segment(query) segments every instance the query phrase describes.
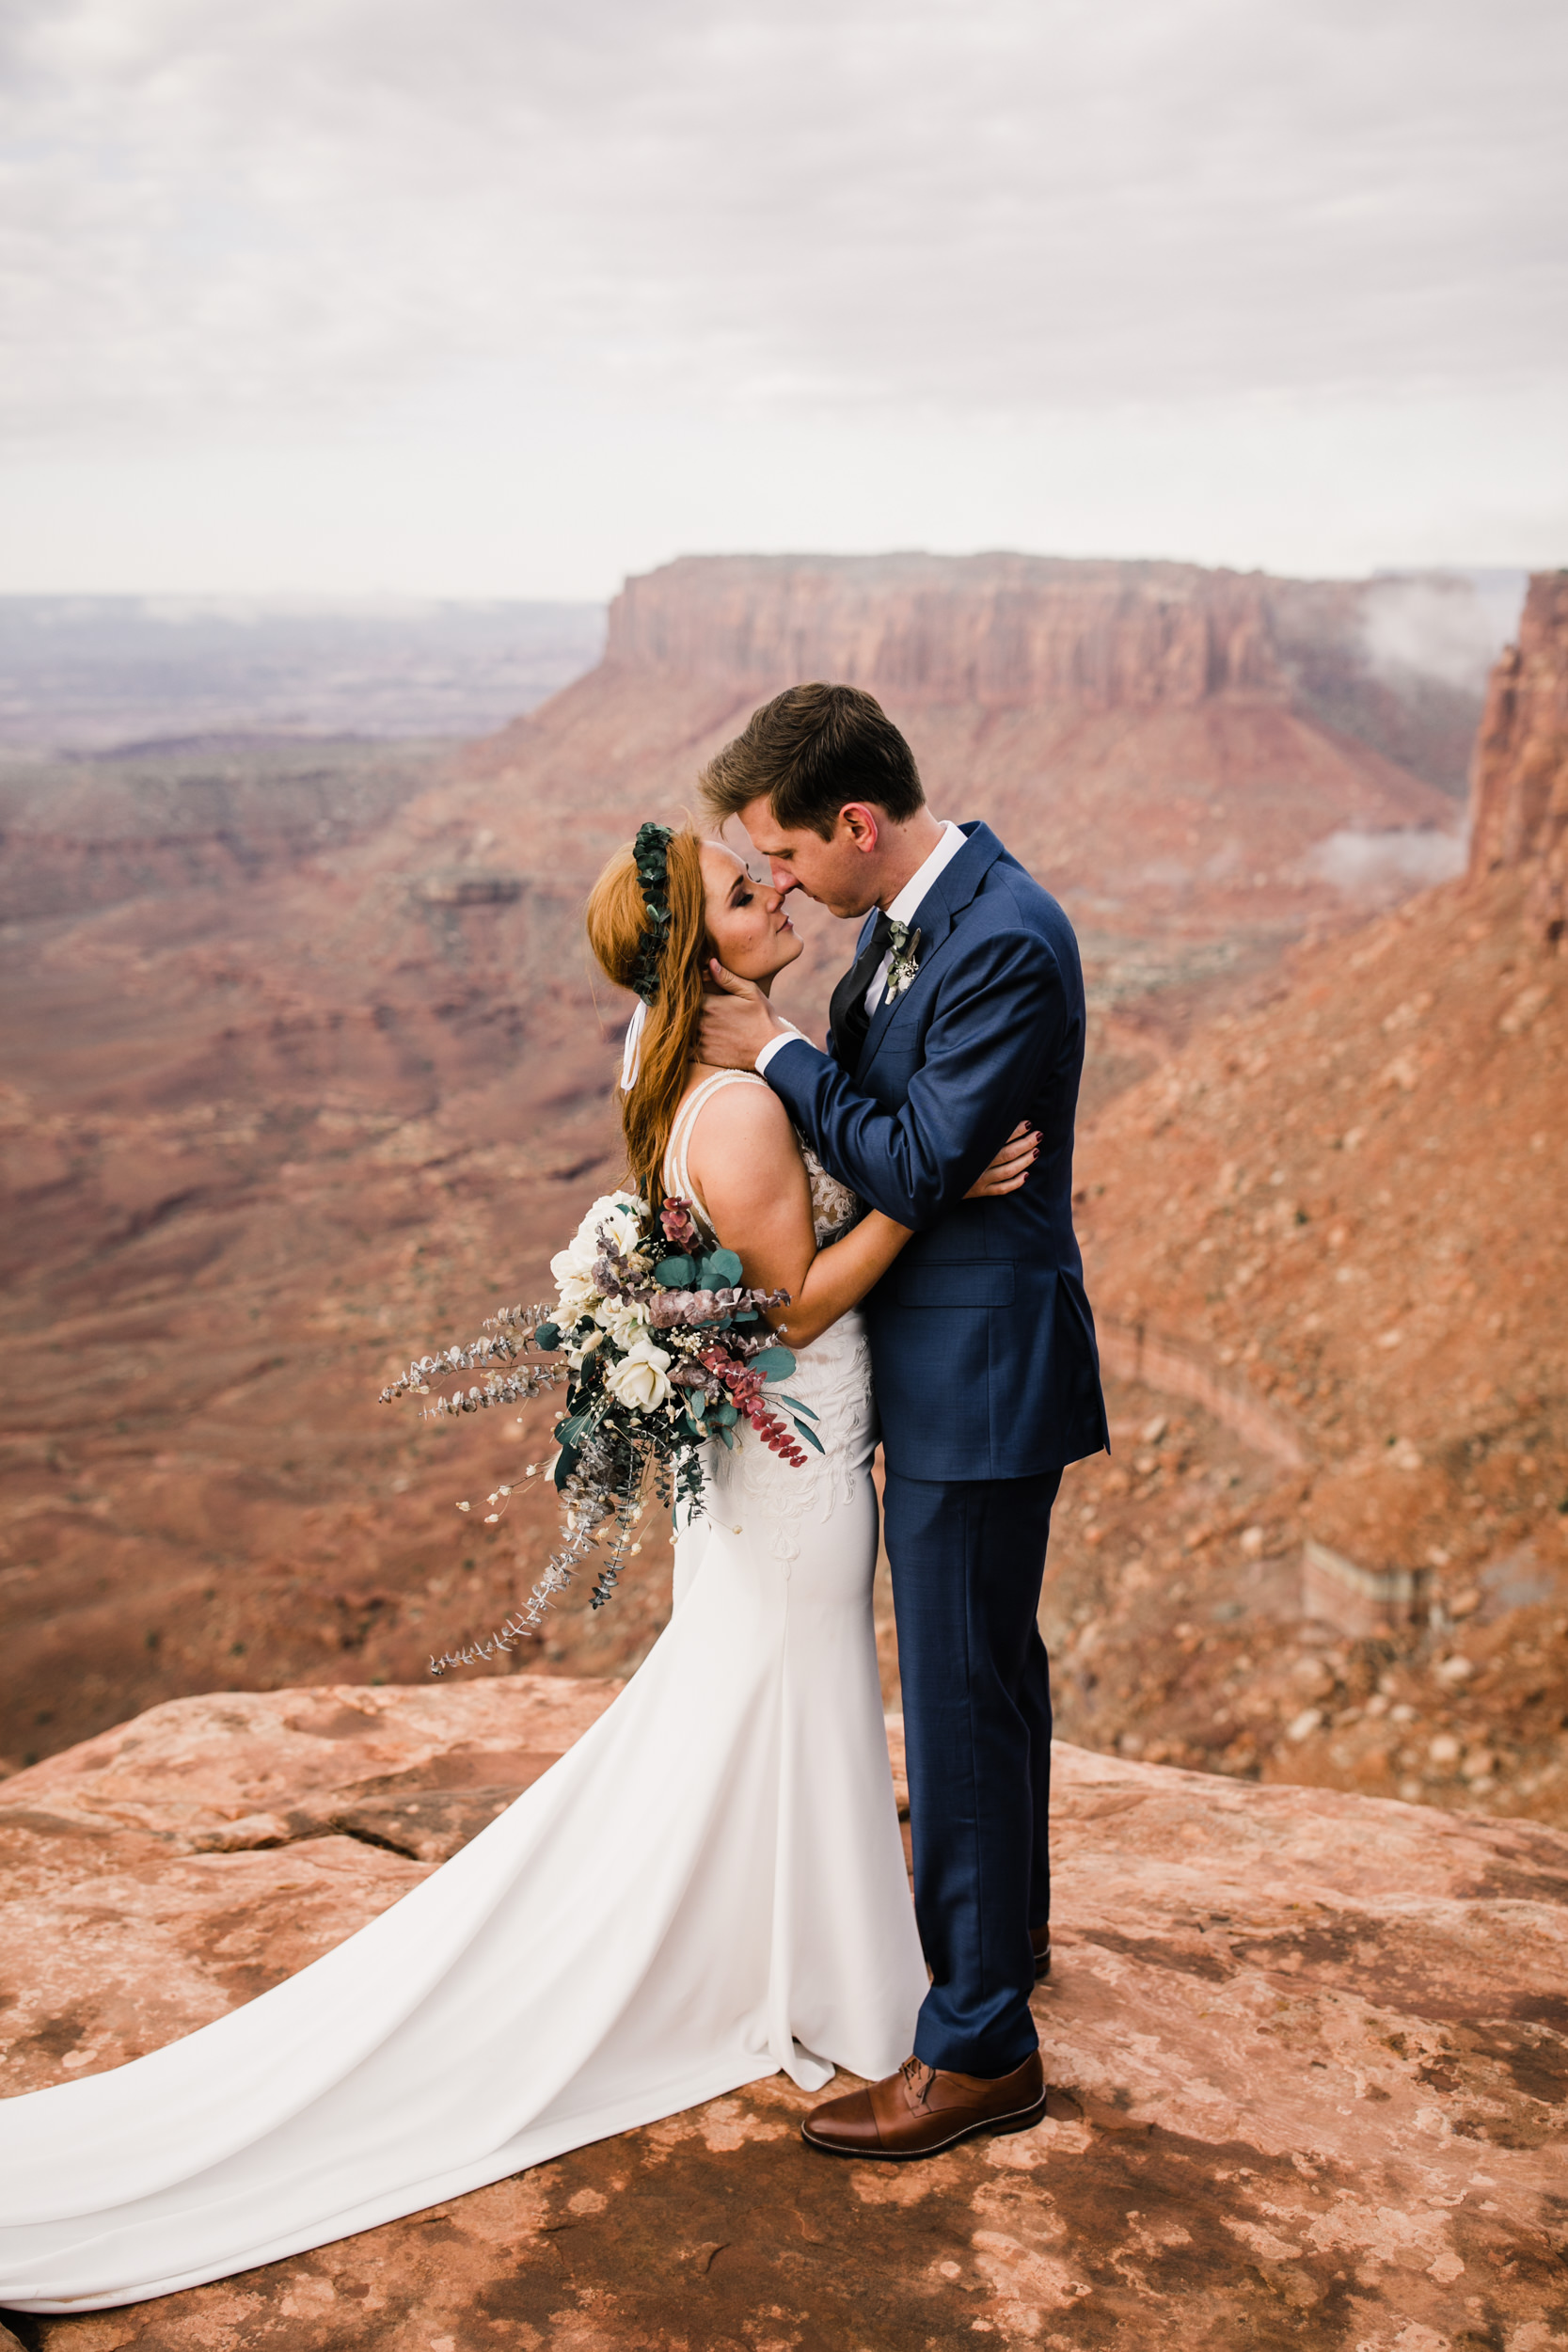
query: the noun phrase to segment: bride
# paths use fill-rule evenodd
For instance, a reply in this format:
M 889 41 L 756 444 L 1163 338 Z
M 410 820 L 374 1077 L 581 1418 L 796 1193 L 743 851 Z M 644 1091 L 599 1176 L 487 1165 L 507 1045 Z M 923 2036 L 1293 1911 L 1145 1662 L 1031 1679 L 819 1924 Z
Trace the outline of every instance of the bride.
M 271 2262 L 404 2215 L 784 2070 L 801 2089 L 820 2090 L 839 2064 L 874 2080 L 900 2063 L 926 1988 L 890 1779 L 870 1609 L 878 1514 L 869 1469 L 876 1431 L 859 1301 L 909 1239 L 907 1230 L 858 1205 L 800 1146 L 779 1100 L 755 1075 L 693 1060 L 708 957 L 765 990 L 801 952 L 783 902 L 721 845 L 659 827 L 663 899 L 626 850 L 607 866 L 589 901 L 589 938 L 607 976 L 644 999 L 628 1045 L 623 1116 L 632 1181 L 652 1199 L 673 1193 L 743 1263 L 745 1282 L 792 1295 L 780 1318 L 799 1362 L 790 1390 L 813 1408 L 825 1454 L 798 1469 L 744 1433 L 705 1468 L 704 1513 L 677 1534 L 673 1618 L 632 1682 L 571 1751 L 453 1859 L 360 1931 L 284 1983 L 182 2041 L 120 2068 L 0 2103 L 0 2308 L 60 2312 L 126 2304 Z M 1034 1142 L 1021 1131 L 976 1184 L 975 1193 L 1011 1191 L 1025 1180 Z

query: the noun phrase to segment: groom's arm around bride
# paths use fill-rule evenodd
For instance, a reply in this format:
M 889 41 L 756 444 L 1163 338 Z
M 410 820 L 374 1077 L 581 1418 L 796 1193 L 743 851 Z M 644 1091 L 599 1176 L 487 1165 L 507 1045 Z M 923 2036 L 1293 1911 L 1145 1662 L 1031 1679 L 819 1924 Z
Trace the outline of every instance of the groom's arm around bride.
M 919 2021 L 914 2065 L 875 2091 L 824 2108 L 807 2137 L 864 2153 L 917 2154 L 1030 2111 L 1039 2093 L 1037 2037 L 1028 2005 L 1048 1917 L 1049 1678 L 1036 1619 L 1052 1507 L 1065 1465 L 1108 1443 L 1095 1339 L 1070 1211 L 1073 1125 L 1085 1045 L 1085 997 L 1077 944 L 1065 913 L 984 824 L 943 825 L 930 814 L 909 745 L 871 697 L 848 687 L 795 688 L 763 707 L 705 773 L 704 796 L 718 818 L 739 817 L 779 889 L 800 889 L 842 916 L 864 915 L 856 961 L 835 991 L 828 1053 L 819 1052 L 727 974 L 704 1020 L 704 1060 L 759 1069 L 827 1169 L 916 1236 L 865 1302 L 886 1464 L 886 1518 L 904 1695 L 919 1925 L 933 1982 Z M 1006 1197 L 966 1200 L 968 1187 L 1021 1120 L 1038 1130 L 1039 1154 L 1026 1184 Z

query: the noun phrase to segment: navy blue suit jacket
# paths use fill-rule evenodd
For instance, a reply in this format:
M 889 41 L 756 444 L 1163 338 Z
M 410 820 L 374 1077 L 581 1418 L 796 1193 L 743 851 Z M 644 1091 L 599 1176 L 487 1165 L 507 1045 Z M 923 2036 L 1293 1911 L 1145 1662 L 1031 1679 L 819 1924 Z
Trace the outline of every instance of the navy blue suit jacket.
M 1042 1474 L 1109 1445 L 1096 1343 L 1071 1215 L 1073 1124 L 1085 1048 L 1085 1004 L 1077 941 L 1066 914 L 984 824 L 966 824 L 967 845 L 949 862 L 916 913 L 918 975 L 905 992 L 878 1006 L 853 1073 L 800 1040 L 771 1056 L 765 1075 L 827 1168 L 875 1207 L 917 1232 L 865 1303 L 887 1467 L 915 1480 L 973 1481 Z M 1024 1187 L 1006 1197 L 970 1202 L 963 1195 L 1023 1117 L 1040 1131 L 1040 1152 Z

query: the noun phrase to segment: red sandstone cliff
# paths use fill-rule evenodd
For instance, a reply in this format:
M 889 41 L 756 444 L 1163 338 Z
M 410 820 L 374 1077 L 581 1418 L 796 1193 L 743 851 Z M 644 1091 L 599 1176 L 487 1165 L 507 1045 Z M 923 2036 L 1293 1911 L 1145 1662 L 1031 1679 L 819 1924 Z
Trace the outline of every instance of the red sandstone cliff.
M 1152 1729 L 1166 1755 L 1277 1776 L 1458 1799 L 1465 1784 L 1487 1808 L 1568 1817 L 1568 1358 L 1564 1343 L 1563 1168 L 1568 1165 L 1568 996 L 1560 974 L 1560 896 L 1568 792 L 1568 595 L 1560 576 L 1534 582 L 1520 647 L 1498 661 L 1477 764 L 1477 849 L 1469 877 L 1416 898 L 1366 931 L 1301 956 L 1275 1002 L 1217 1024 L 1088 1125 L 1078 1159 L 1090 1285 L 1116 1364 L 1130 1366 L 1139 1324 L 1169 1343 L 1190 1407 L 1180 1435 L 1072 1475 L 1088 1534 L 1064 1521 L 1052 1607 L 1066 1648 L 1062 1717 L 1069 1737 L 1146 1742 Z M 1371 1574 L 1407 1579 L 1415 1594 L 1378 1615 L 1317 1592 L 1318 1645 L 1298 1656 L 1309 1539 Z M 1270 1469 L 1259 1453 L 1259 1413 L 1273 1413 L 1298 1466 Z
M 1528 915 L 1552 943 L 1560 943 L 1568 924 L 1568 572 L 1538 575 L 1530 582 L 1517 645 L 1507 650 L 1494 671 L 1478 740 L 1473 776 L 1471 875 L 1478 878 L 1510 866 L 1534 868 Z
M 1191 707 L 1218 693 L 1251 693 L 1281 700 L 1289 689 L 1273 640 L 1263 578 L 1183 564 L 1085 562 L 1000 554 L 965 558 L 928 557 L 686 559 L 628 582 L 611 609 L 606 660 L 692 675 L 745 678 L 763 688 L 804 678 L 830 677 L 917 702 L 971 702 L 995 708 L 1075 702 L 1087 708 Z
M 984 817 L 1069 905 L 1083 930 L 1153 941 L 1225 941 L 1265 952 L 1360 896 L 1387 901 L 1457 858 L 1452 775 L 1463 769 L 1481 701 L 1457 695 L 1441 727 L 1423 702 L 1423 773 L 1404 761 L 1392 689 L 1367 666 L 1363 609 L 1377 584 L 1291 582 L 1179 564 L 902 555 L 879 558 L 689 558 L 628 583 L 612 608 L 605 663 L 537 712 L 473 751 L 442 821 L 482 809 L 515 860 L 571 857 L 565 812 L 585 863 L 640 814 L 691 803 L 699 766 L 767 694 L 803 675 L 842 677 L 874 691 L 911 739 L 933 803 L 946 814 Z
M 695 678 L 744 680 L 759 691 L 811 675 L 847 678 L 914 707 L 942 703 L 1007 708 L 1191 709 L 1218 698 L 1273 700 L 1379 753 L 1449 793 L 1462 791 L 1480 707 L 1485 627 L 1467 582 L 1437 575 L 1413 580 L 1300 581 L 1173 563 L 1087 561 L 997 554 L 960 559 L 922 556 L 687 559 L 628 582 L 611 610 L 607 661 Z M 1453 647 L 1471 644 L 1473 676 L 1454 669 Z M 1448 650 L 1441 660 L 1420 644 L 1434 633 Z

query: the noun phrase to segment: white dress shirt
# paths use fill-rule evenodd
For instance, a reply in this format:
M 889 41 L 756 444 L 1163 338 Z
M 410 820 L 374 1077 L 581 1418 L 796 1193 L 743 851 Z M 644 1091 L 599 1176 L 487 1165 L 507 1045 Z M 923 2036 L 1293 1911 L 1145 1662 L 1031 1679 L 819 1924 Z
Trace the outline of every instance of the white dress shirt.
M 891 919 L 908 925 L 931 888 L 954 857 L 966 846 L 967 837 L 953 820 L 943 820 L 942 835 L 934 849 L 885 911 Z M 875 971 L 864 1000 L 867 1015 L 874 1014 L 881 1001 L 892 959 L 891 948 Z M 754 1069 L 763 1075 L 772 1056 L 802 1033 L 791 1025 L 784 1033 L 769 1040 L 755 1058 Z

